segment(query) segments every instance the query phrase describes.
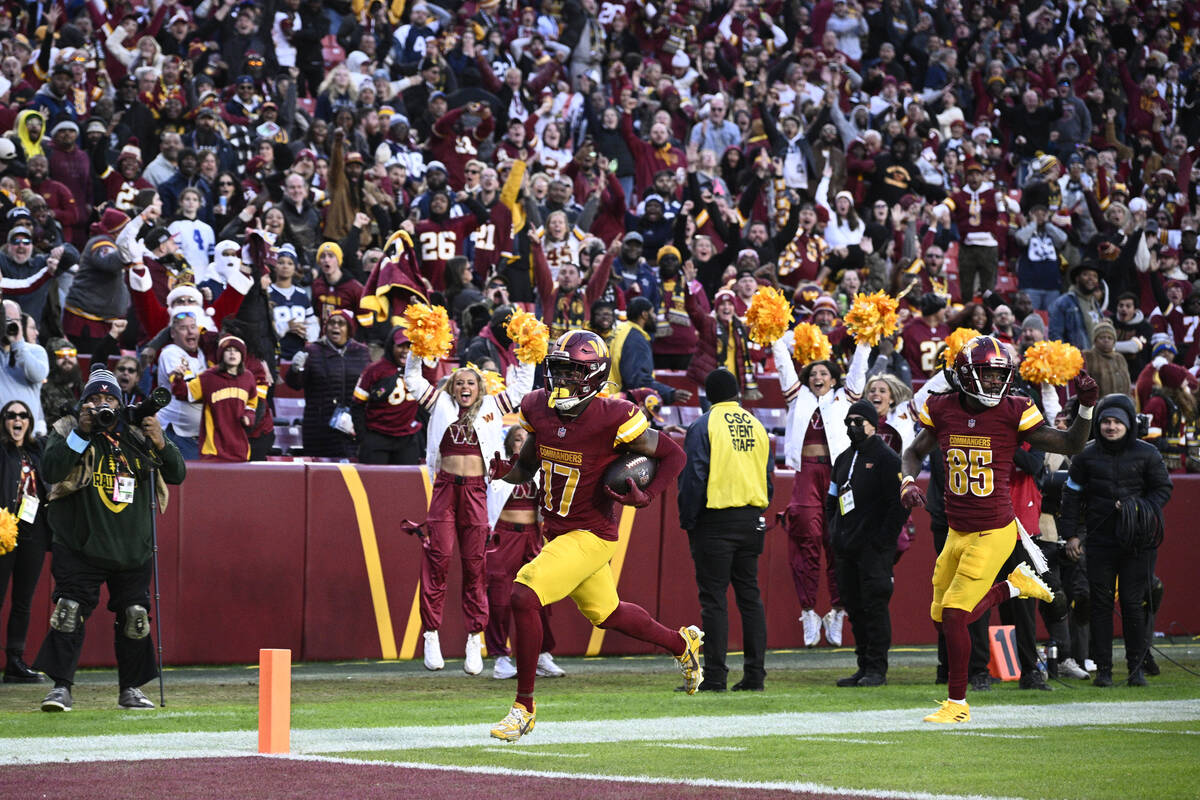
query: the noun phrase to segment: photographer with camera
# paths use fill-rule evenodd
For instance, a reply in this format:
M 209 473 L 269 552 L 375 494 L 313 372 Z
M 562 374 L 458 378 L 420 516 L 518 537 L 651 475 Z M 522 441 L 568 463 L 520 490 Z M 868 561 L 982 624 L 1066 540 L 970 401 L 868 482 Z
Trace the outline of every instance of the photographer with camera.
M 25 341 L 20 308 L 13 300 L 3 300 L 4 319 L 4 334 L 0 339 L 0 395 L 5 401 L 20 400 L 31 409 L 34 416 L 34 434 L 38 436 L 45 434 L 46 426 L 40 396 L 42 384 L 49 374 L 49 361 L 45 350 L 39 345 Z
M 50 628 L 33 666 L 51 677 L 56 684 L 40 705 L 43 711 L 66 711 L 72 708 L 71 688 L 85 636 L 85 622 L 98 604 L 100 585 L 107 584 L 109 596 L 108 608 L 116 613 L 115 648 L 119 681 L 119 707 L 131 709 L 153 709 L 153 703 L 137 688 L 157 676 L 154 647 L 150 637 L 150 584 L 153 560 L 152 491 L 161 510 L 167 502 L 166 484 L 180 484 L 187 471 L 179 449 L 167 439 L 154 414 L 163 398 L 157 397 L 135 407 L 125 407 L 115 375 L 103 367 L 93 371 L 83 391 L 79 416 L 65 416 L 55 424 L 42 457 L 43 479 L 51 485 L 48 518 L 53 536 L 51 569 L 55 584 Z

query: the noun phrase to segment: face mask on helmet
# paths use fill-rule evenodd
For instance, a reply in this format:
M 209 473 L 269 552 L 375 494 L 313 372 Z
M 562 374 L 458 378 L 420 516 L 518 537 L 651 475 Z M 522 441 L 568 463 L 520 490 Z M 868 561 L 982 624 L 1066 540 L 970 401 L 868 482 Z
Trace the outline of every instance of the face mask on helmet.
M 584 366 L 564 359 L 556 363 L 552 361 L 548 363 L 546 376 L 549 406 L 557 411 L 567 411 L 598 393 L 598 387 L 593 389 L 589 384 L 589 370 Z
M 993 407 L 999 404 L 1006 394 L 1011 386 L 1013 378 L 1013 369 L 1009 367 L 996 367 L 971 365 L 966 370 L 966 375 L 959 373 L 960 385 L 967 394 L 986 407 Z

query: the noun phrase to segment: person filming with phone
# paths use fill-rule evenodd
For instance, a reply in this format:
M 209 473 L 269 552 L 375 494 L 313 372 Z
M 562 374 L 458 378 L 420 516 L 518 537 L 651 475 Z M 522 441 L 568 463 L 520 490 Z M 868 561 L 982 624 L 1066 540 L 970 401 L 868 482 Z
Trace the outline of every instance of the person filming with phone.
M 84 640 L 85 624 L 98 604 L 102 583 L 108 587 L 108 608 L 115 613 L 115 650 L 119 682 L 118 706 L 127 709 L 150 709 L 155 706 L 138 688 L 158 675 L 150 629 L 150 592 L 154 544 L 152 512 L 167 503 L 166 484 L 179 485 L 186 476 L 186 465 L 176 445 L 166 438 L 154 413 L 169 399 L 160 388 L 138 406 L 125 407 L 115 374 L 101 367 L 93 371 L 83 390 L 78 415 L 67 415 L 54 424 L 42 457 L 42 478 L 50 485 L 48 515 L 52 536 L 53 609 L 48 631 L 33 666 L 54 680 L 54 687 L 41 702 L 42 711 L 69 711 L 72 707 L 71 689 Z

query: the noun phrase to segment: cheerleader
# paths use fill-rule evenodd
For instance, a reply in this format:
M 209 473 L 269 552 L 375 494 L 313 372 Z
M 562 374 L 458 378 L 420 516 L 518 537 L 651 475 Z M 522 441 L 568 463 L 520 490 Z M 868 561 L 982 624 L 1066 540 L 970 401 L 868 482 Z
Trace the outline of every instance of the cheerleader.
M 407 359 L 404 379 L 407 389 L 429 413 L 426 465 L 435 478 L 427 521 L 428 535 L 422 558 L 420 614 L 424 631 L 424 663 L 428 670 L 444 669 L 438 633 L 442 622 L 448 569 L 455 540 L 458 544 L 463 571 L 462 602 L 468 634 L 464 670 L 473 676 L 482 672 L 482 634 L 488 619 L 485 565 L 485 550 L 489 532 L 487 458 L 501 451 L 503 442 L 503 416 L 517 408 L 522 398 L 532 387 L 534 366 L 519 363 L 510 368 L 505 392 L 488 396 L 482 374 L 472 366 L 456 369 L 438 388 L 431 385 L 422 375 L 422 360 L 411 352 Z
M 516 677 L 517 671 L 507 644 L 511 627 L 511 600 L 514 579 L 521 566 L 530 561 L 541 551 L 543 542 L 537 516 L 539 481 L 536 477 L 527 483 L 515 485 L 502 481 L 492 482 L 489 487 L 488 506 L 489 521 L 493 532 L 488 541 L 486 552 L 487 592 L 489 611 L 485 640 L 489 654 L 496 656 L 492 678 L 505 679 Z M 541 608 L 543 649 L 537 661 L 537 675 L 543 677 L 561 677 L 566 673 L 554 663 L 551 653 L 555 646 L 546 608 Z M 528 434 L 520 425 L 512 425 L 504 439 L 506 458 L 512 458 L 521 451 Z
M 788 554 L 797 594 L 801 604 L 805 646 L 810 647 L 818 643 L 823 625 L 827 642 L 840 647 L 842 628 L 846 615 L 837 590 L 832 549 L 825 522 L 824 502 L 829 488 L 833 461 L 850 445 L 844 421 L 850 405 L 860 397 L 864 388 L 870 346 L 857 345 L 844 384 L 839 386 L 840 368 L 827 359 L 805 365 L 798 377 L 792 358 L 794 331 L 789 331 L 773 345 L 774 358 L 788 406 L 785 434 L 786 464 L 796 471 L 792 496 L 787 510 L 788 530 Z M 815 611 L 822 548 L 825 553 L 827 581 L 833 608 L 822 618 Z

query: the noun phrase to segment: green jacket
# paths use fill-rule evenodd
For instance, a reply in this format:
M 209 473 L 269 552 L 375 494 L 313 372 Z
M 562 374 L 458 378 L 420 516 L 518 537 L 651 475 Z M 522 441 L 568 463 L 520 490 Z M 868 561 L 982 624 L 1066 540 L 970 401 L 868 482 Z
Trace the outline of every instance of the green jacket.
M 186 465 L 176 446 L 168 440 L 160 452 L 138 431 L 121 424 L 118 439 L 121 459 L 106 436 L 97 433 L 86 439 L 77 432 L 74 417 L 66 417 L 56 423 L 48 439 L 42 461 L 42 472 L 47 483 L 52 484 L 47 514 L 55 543 L 64 545 L 101 568 L 130 569 L 143 565 L 152 556 L 150 469 L 157 466 L 159 482 L 179 485 L 186 475 Z M 136 481 L 132 503 L 120 503 L 113 500 L 113 488 L 118 474 L 127 468 Z M 149 464 L 143 453 L 156 454 L 160 464 Z M 165 495 L 165 486 L 160 486 L 160 495 Z

